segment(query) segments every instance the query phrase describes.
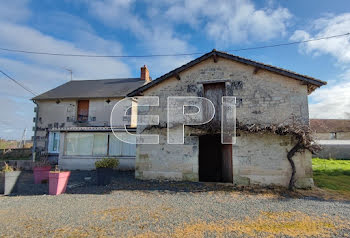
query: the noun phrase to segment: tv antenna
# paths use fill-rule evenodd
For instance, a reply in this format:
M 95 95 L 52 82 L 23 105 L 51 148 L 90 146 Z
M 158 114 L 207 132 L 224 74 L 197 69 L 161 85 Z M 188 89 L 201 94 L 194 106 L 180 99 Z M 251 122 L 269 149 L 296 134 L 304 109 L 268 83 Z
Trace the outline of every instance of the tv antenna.
M 73 70 L 68 68 L 63 68 L 70 73 L 70 81 L 72 81 L 72 78 Z

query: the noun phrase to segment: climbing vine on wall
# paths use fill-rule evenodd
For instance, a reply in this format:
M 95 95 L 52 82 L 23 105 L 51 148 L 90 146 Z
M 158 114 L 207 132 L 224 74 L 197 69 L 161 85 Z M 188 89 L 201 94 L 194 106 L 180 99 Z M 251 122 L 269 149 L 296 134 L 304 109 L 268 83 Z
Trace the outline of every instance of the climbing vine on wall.
M 320 150 L 320 146 L 315 142 L 313 137 L 312 132 L 309 126 L 301 123 L 294 123 L 286 125 L 264 125 L 252 124 L 248 125 L 237 122 L 236 126 L 237 130 L 246 132 L 251 133 L 264 133 L 268 132 L 283 136 L 286 135 L 292 135 L 296 142 L 292 149 L 287 152 L 287 158 L 291 166 L 292 170 L 292 174 L 289 183 L 289 189 L 293 190 L 295 186 L 295 179 L 296 169 L 295 164 L 292 158 L 297 153 L 302 151 L 307 150 L 314 153 Z
M 295 187 L 295 179 L 296 169 L 295 164 L 293 160 L 294 155 L 299 152 L 306 150 L 314 153 L 320 150 L 322 148 L 314 141 L 313 134 L 309 126 L 303 123 L 299 122 L 295 122 L 287 124 L 281 124 L 277 125 L 269 124 L 270 125 L 262 124 L 247 124 L 240 122 L 237 119 L 236 124 L 236 129 L 238 133 L 243 132 L 259 134 L 271 133 L 283 136 L 291 135 L 296 143 L 287 153 L 287 158 L 292 168 L 292 172 L 288 187 L 292 191 Z M 185 126 L 191 128 L 196 129 L 199 131 L 198 135 L 203 134 L 217 134 L 221 133 L 221 127 L 220 123 L 211 122 L 206 124 L 195 126 Z M 144 130 L 158 129 L 162 129 L 168 127 L 165 123 L 164 125 L 150 126 L 146 127 Z M 193 134 L 198 134 L 196 133 L 190 133 Z

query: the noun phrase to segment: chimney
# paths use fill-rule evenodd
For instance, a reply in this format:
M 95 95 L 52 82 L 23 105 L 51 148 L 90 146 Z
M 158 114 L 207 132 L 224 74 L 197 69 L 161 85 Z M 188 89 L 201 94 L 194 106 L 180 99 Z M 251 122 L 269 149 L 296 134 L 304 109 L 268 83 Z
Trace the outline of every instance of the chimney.
M 146 65 L 145 64 L 142 68 L 141 66 L 141 80 L 145 80 L 145 83 L 147 83 L 151 81 L 149 75 L 149 71 Z

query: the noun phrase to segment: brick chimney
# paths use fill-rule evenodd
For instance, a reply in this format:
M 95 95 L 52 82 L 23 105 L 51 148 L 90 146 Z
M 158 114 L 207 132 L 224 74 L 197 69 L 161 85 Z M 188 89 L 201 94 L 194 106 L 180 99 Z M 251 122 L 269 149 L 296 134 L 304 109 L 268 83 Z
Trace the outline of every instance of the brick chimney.
M 146 83 L 150 82 L 151 80 L 149 75 L 149 71 L 146 65 L 145 64 L 142 68 L 141 66 L 141 80 L 145 80 Z

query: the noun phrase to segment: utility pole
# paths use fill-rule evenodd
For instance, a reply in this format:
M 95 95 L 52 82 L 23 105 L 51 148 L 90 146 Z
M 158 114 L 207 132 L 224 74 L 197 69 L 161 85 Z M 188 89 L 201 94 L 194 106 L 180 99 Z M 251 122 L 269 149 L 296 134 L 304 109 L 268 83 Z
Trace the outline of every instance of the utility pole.
M 25 128 L 23 132 L 19 147 L 20 148 L 24 148 L 25 144 L 25 141 L 27 128 Z

